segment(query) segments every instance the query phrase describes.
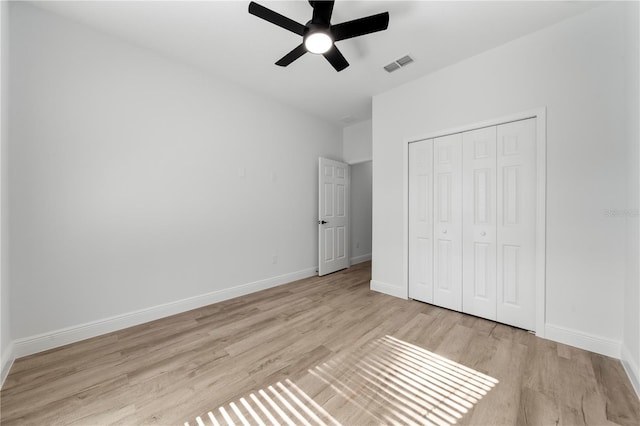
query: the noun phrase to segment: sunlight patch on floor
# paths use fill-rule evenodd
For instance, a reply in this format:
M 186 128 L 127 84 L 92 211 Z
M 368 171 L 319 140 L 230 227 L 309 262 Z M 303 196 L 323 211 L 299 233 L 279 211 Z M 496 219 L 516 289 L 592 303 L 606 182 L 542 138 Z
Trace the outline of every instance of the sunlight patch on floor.
M 193 423 L 185 422 L 185 426 L 196 425 L 200 426 L 239 425 L 287 425 L 291 426 L 304 425 L 309 426 L 313 425 L 336 426 L 341 425 L 335 419 L 295 384 L 290 379 L 284 381 L 260 390 L 229 404 L 208 412 L 206 416 L 198 416 Z
M 314 368 L 310 372 L 381 423 L 438 425 L 443 426 L 455 424 L 484 396 L 497 384 L 498 380 L 412 344 L 390 336 L 386 336 L 373 342 L 365 347 L 362 354 L 356 353 L 344 360 L 333 360 Z
M 208 412 L 206 416 L 197 417 L 195 423 L 186 422 L 184 426 L 225 425 L 341 425 L 339 419 L 346 423 L 418 424 L 423 425 L 446 426 L 457 424 L 465 414 L 497 385 L 498 380 L 415 345 L 387 335 L 370 343 L 354 353 L 336 357 L 309 370 L 303 381 L 313 389 L 313 397 L 289 379 L 253 393 L 227 405 Z

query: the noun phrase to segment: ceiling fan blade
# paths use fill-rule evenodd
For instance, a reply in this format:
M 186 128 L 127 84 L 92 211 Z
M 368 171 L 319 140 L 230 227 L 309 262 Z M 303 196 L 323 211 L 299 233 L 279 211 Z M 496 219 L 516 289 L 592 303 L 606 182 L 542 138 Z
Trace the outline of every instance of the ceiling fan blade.
M 282 58 L 275 63 L 275 64 L 283 67 L 287 66 L 307 52 L 306 48 L 305 48 L 304 44 L 301 44 L 287 54 Z
M 330 50 L 323 54 L 323 55 L 335 69 L 338 73 L 350 65 L 345 58 L 339 50 L 334 44 Z
M 252 1 L 249 5 L 248 9 L 249 13 L 285 29 L 302 36 L 304 35 L 306 28 L 305 26 L 282 15 Z
M 334 0 L 316 0 L 310 2 L 313 8 L 312 24 L 322 24 L 329 25 L 331 20 L 332 12 L 334 4 Z
M 382 13 L 350 21 L 331 26 L 331 32 L 333 33 L 334 41 L 338 41 L 388 29 L 389 13 L 387 12 Z

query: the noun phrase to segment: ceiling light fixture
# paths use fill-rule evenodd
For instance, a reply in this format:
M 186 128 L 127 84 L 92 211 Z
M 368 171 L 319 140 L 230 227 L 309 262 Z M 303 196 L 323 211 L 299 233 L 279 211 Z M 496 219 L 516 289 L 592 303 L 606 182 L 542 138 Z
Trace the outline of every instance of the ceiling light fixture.
M 327 52 L 331 48 L 333 44 L 333 40 L 330 35 L 323 31 L 313 31 L 315 32 L 310 32 L 305 36 L 304 41 L 305 48 L 311 53 L 316 54 L 323 54 Z

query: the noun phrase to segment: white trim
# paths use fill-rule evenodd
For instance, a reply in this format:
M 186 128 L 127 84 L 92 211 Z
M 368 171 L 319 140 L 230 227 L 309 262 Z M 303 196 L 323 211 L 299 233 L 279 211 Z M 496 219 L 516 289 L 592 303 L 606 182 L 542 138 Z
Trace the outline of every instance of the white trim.
M 411 137 L 411 139 L 405 140 L 403 144 L 403 194 L 403 235 L 402 248 L 403 264 L 405 269 L 403 274 L 404 286 L 406 290 L 407 299 L 409 295 L 409 144 L 418 140 Z
M 56 330 L 34 336 L 14 340 L 14 353 L 16 358 L 22 357 L 86 339 L 191 310 L 226 300 L 263 290 L 316 275 L 316 267 L 298 271 L 221 290 L 124 314 L 92 322 Z
M 546 338 L 558 342 L 618 359 L 620 359 L 621 349 L 621 342 L 609 339 L 604 337 L 586 333 L 576 330 L 550 324 L 545 324 L 545 330 Z
M 409 223 L 408 192 L 409 144 L 423 140 L 439 137 L 531 118 L 537 118 L 536 141 L 536 160 L 537 192 L 536 201 L 537 205 L 536 216 L 536 296 L 535 300 L 536 306 L 535 332 L 538 337 L 545 337 L 546 305 L 546 106 L 535 109 L 476 123 L 438 131 L 405 139 L 403 145 L 403 207 L 404 211 L 403 218 L 403 264 L 405 269 L 404 282 L 408 295 L 409 275 L 409 262 L 408 243 Z
M 536 174 L 537 178 L 536 185 L 536 258 L 535 272 L 536 276 L 535 287 L 535 324 L 537 337 L 545 338 L 546 308 L 546 170 L 546 108 L 543 107 L 536 110 Z
M 14 352 L 14 343 L 11 341 L 3 354 L 1 362 L 0 377 L 0 389 L 1 389 L 8 374 L 12 366 L 15 359 Z
M 637 395 L 640 400 L 640 369 L 633 358 L 627 346 L 623 344 L 621 352 L 621 358 L 622 364 Z
M 404 299 L 408 299 L 408 288 L 400 286 L 393 285 L 379 281 L 371 280 L 370 283 L 370 289 L 381 293 L 400 298 Z
M 350 258 L 350 264 L 353 265 L 371 260 L 372 257 L 371 253 L 353 257 Z
M 372 162 L 372 158 L 364 158 L 366 159 L 361 159 L 345 161 L 346 163 L 350 165 L 354 165 L 368 162 Z
M 494 126 L 541 116 L 545 116 L 546 106 L 534 109 L 520 112 L 488 120 L 450 128 L 435 131 L 405 139 L 406 144 L 423 140 L 436 138 L 464 132 L 477 129 Z

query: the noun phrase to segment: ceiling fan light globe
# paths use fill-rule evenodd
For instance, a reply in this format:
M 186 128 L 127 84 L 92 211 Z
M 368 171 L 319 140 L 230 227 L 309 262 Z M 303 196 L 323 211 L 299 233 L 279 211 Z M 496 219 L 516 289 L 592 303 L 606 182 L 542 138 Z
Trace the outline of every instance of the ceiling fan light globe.
M 321 31 L 317 31 L 309 34 L 305 37 L 304 42 L 305 47 L 308 52 L 315 54 L 323 54 L 330 50 L 333 44 L 332 38 L 327 34 Z

